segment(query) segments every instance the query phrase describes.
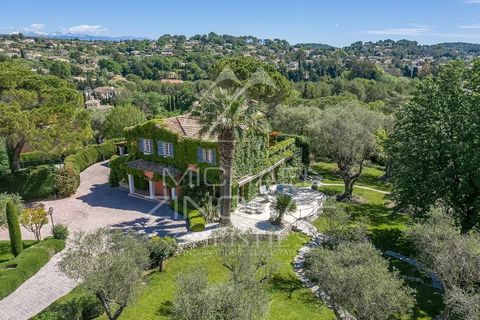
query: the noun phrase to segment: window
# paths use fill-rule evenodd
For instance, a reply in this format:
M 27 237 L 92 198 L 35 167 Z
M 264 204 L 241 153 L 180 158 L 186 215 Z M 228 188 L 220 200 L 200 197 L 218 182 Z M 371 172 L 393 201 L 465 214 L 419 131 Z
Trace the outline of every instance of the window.
M 167 157 L 173 157 L 173 144 L 162 141 L 157 141 L 158 153 L 160 156 Z
M 204 149 L 204 161 L 209 163 L 212 162 L 212 150 L 210 149 Z
M 215 162 L 215 150 L 213 149 L 204 149 L 200 147 L 198 147 L 197 152 L 197 159 L 199 163 L 209 163 L 214 164 Z
M 146 154 L 152 154 L 152 145 L 151 140 L 147 139 L 144 139 L 143 142 L 143 153 Z

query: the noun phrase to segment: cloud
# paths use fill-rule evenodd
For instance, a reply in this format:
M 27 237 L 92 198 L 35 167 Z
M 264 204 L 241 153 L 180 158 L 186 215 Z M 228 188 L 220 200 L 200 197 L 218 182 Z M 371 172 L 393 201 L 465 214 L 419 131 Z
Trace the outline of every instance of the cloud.
M 389 28 L 377 30 L 369 30 L 363 31 L 368 34 L 383 35 L 395 35 L 406 36 L 421 35 L 425 35 L 432 31 L 433 30 L 429 27 L 425 26 L 415 26 L 417 27 L 401 28 Z
M 480 24 L 473 24 L 471 25 L 464 25 L 458 26 L 458 28 L 465 29 L 480 29 Z
M 75 34 L 97 34 L 108 31 L 108 29 L 100 25 L 91 25 L 83 24 L 85 25 L 80 25 L 67 28 L 63 31 L 70 33 Z
M 30 32 L 39 33 L 46 27 L 46 25 L 42 23 L 36 23 L 32 24 L 28 25 L 30 26 L 24 27 L 23 26 L 22 31 L 26 32 Z

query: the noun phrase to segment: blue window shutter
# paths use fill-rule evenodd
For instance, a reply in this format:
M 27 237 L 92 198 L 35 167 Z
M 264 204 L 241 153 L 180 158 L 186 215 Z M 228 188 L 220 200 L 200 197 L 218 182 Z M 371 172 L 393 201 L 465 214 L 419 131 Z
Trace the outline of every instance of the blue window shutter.
M 170 143 L 171 157 L 174 157 L 174 154 L 173 143 Z
M 211 151 L 211 162 L 212 164 L 216 164 L 216 151 L 217 150 L 213 149 Z
M 200 163 L 204 162 L 203 159 L 203 149 L 201 147 L 197 147 L 197 161 Z
M 139 138 L 138 141 L 139 152 L 140 151 L 142 154 L 144 151 L 144 140 L 143 138 Z
M 164 156 L 164 142 L 162 141 L 157 141 L 158 154 L 161 156 Z

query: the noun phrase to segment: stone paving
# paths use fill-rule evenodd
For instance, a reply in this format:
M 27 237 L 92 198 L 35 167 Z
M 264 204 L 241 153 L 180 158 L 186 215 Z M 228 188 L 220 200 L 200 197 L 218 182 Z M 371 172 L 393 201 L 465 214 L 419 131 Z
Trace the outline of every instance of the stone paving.
M 0 320 L 16 320 L 29 319 L 49 306 L 55 300 L 71 291 L 78 284 L 66 276 L 57 269 L 57 264 L 61 258 L 61 253 L 53 256 L 47 264 L 35 275 L 22 284 L 15 292 L 1 300 L 0 301 Z

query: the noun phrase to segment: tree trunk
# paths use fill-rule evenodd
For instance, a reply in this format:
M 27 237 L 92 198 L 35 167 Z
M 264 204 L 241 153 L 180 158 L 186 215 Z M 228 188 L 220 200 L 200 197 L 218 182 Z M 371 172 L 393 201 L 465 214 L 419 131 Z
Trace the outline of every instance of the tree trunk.
M 337 201 L 341 201 L 350 202 L 353 200 L 352 196 L 353 192 L 353 188 L 355 180 L 353 179 L 349 176 L 350 177 L 346 177 L 343 179 L 345 188 L 344 191 L 345 192 L 341 195 L 337 196 Z
M 225 130 L 219 134 L 218 140 L 219 144 L 220 160 L 220 167 L 223 176 L 221 189 L 220 202 L 221 220 L 221 224 L 227 226 L 231 224 L 230 213 L 231 213 L 232 193 L 233 160 L 235 151 L 234 148 L 235 147 L 234 134 L 233 130 Z
M 160 272 L 164 271 L 163 270 L 164 259 L 162 259 L 159 261 L 158 270 Z
M 21 168 L 20 163 L 20 158 L 21 152 L 25 143 L 25 138 L 21 138 L 16 145 L 14 142 L 9 139 L 7 139 L 6 144 L 7 153 L 9 161 L 9 164 L 11 172 L 13 172 L 17 171 Z
M 113 315 L 109 304 L 108 303 L 107 299 L 99 292 L 98 293 L 97 291 L 96 296 L 100 301 L 102 305 L 109 320 L 114 320 L 118 319 L 122 312 L 125 307 L 125 304 L 121 304 L 115 312 Z
M 392 172 L 391 165 L 391 163 L 388 159 L 386 165 L 385 170 L 385 174 L 379 178 L 380 180 L 388 182 L 390 181 Z

